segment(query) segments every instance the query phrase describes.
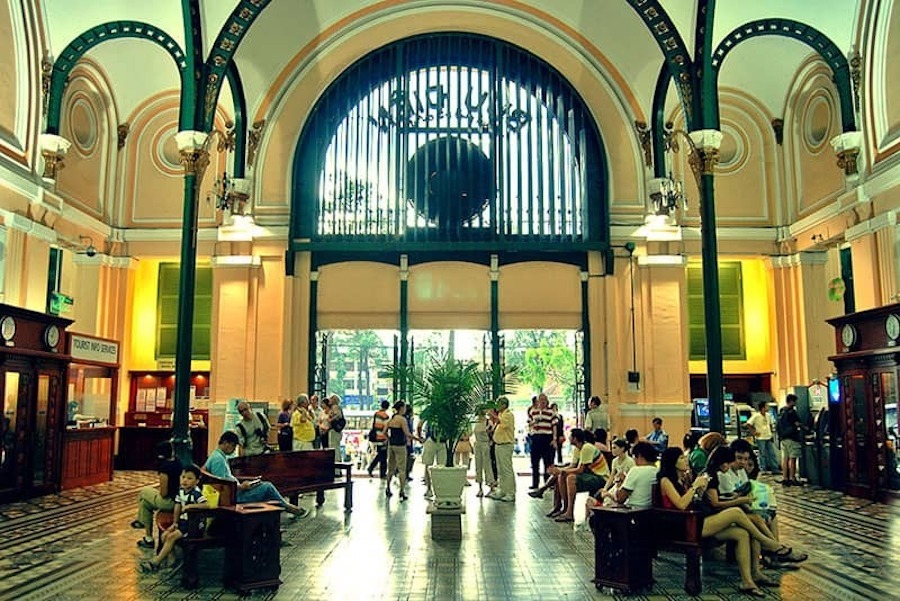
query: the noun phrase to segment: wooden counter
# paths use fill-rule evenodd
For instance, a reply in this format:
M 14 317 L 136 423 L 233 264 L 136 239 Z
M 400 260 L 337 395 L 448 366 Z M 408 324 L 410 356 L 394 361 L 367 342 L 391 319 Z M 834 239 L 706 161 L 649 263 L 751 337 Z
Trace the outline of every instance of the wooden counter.
M 101 483 L 113 480 L 113 449 L 116 427 L 98 427 L 93 428 L 67 429 L 63 434 L 62 469 L 60 484 L 61 490 Z
M 116 463 L 117 469 L 140 470 L 151 470 L 156 468 L 157 459 L 154 450 L 157 444 L 170 439 L 172 435 L 171 428 L 163 427 L 119 426 L 119 448 Z M 192 427 L 190 431 L 192 441 L 194 463 L 202 466 L 207 458 L 208 438 L 208 428 Z

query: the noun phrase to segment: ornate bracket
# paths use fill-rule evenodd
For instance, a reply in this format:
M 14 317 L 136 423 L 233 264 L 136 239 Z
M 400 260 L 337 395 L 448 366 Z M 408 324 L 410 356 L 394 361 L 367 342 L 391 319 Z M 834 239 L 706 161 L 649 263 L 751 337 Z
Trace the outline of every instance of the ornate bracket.
M 123 123 L 118 125 L 117 128 L 117 147 L 120 151 L 124 147 L 128 136 L 130 131 L 130 125 L 127 121 Z
M 645 166 L 649 169 L 653 169 L 652 152 L 652 136 L 651 131 L 646 122 L 636 120 L 634 124 L 640 145 L 643 151 Z
M 264 128 L 267 120 L 263 119 L 253 123 L 248 133 L 247 165 L 251 167 L 253 166 L 258 150 Z
M 696 130 L 689 133 L 681 129 L 676 129 L 671 122 L 667 122 L 665 126 L 664 141 L 666 149 L 677 153 L 680 149 L 678 141 L 679 136 L 687 142 L 689 154 L 688 163 L 694 175 L 698 188 L 701 184 L 701 176 L 712 174 L 718 161 L 718 153 L 723 135 L 721 131 L 712 129 Z

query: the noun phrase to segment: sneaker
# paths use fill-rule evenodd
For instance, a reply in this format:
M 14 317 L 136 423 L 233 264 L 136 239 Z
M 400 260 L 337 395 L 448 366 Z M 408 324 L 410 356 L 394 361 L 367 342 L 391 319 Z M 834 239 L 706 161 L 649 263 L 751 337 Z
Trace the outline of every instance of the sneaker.
M 137 542 L 137 546 L 141 548 L 152 549 L 155 547 L 155 543 L 153 539 L 142 538 Z
M 779 482 L 782 486 L 793 486 L 794 484 L 795 483 L 791 480 L 785 479 Z
M 485 495 L 485 496 L 492 499 L 496 499 L 497 500 L 502 499 L 503 495 L 498 491 L 492 491 Z

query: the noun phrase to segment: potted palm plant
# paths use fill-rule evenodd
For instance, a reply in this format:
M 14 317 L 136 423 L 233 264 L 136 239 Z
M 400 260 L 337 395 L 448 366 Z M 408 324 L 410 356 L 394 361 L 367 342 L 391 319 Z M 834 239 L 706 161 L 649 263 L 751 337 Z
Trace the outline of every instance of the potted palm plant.
M 422 369 L 405 368 L 401 366 L 392 366 L 387 371 L 395 378 L 405 378 L 408 393 L 420 418 L 428 423 L 435 439 L 446 445 L 446 467 L 430 467 L 435 506 L 442 508 L 459 507 L 465 480 L 466 467 L 453 467 L 453 455 L 454 445 L 469 429 L 477 413 L 490 403 L 491 375 L 474 362 L 454 359 L 447 354 L 435 354 Z

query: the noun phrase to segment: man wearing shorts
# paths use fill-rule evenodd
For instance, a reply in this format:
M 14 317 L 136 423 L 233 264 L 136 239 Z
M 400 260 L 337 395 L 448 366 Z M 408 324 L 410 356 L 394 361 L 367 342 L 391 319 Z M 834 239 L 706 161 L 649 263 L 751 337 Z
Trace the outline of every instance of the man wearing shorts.
M 802 423 L 796 410 L 797 398 L 795 394 L 788 394 L 786 398 L 786 405 L 779 416 L 778 427 L 778 433 L 781 440 L 782 458 L 782 465 L 784 478 L 780 483 L 785 486 L 803 485 L 797 478 L 797 463 L 801 453 L 802 445 Z

